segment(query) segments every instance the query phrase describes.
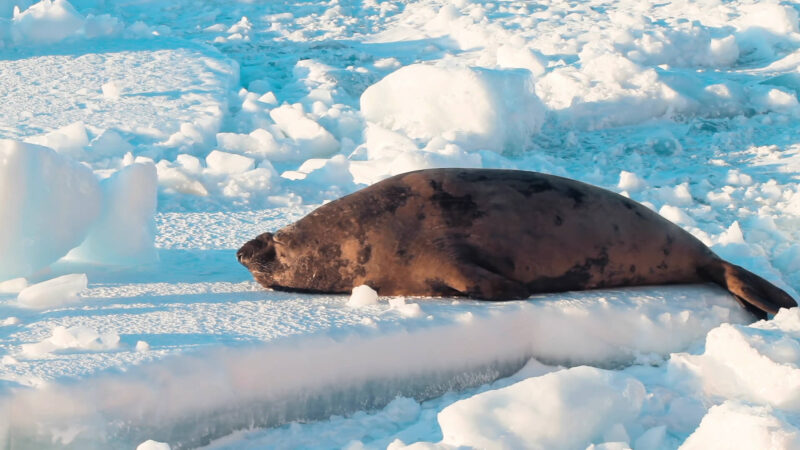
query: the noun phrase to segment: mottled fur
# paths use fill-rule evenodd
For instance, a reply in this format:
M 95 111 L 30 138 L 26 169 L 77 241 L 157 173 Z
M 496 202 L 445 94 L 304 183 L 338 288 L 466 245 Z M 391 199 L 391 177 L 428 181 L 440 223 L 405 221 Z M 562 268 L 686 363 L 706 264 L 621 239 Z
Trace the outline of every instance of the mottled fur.
M 269 288 L 315 292 L 350 292 L 354 286 L 365 284 L 377 290 L 380 295 L 460 295 L 489 300 L 523 299 L 534 293 L 659 284 L 714 282 L 731 291 L 744 305 L 761 316 L 782 307 L 797 306 L 793 299 L 780 289 L 740 267 L 724 262 L 692 235 L 642 205 L 614 193 L 573 180 L 534 172 L 479 169 L 432 169 L 401 174 L 320 207 L 301 220 L 274 233 L 262 234 L 239 249 L 238 259 L 249 268 L 258 282 Z

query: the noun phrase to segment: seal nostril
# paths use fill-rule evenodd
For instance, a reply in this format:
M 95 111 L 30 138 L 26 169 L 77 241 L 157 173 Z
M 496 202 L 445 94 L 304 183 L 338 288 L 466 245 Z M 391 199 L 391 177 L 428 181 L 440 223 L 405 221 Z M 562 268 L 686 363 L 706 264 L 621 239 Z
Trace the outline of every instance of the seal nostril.
M 251 245 L 246 244 L 238 250 L 236 255 L 238 261 L 242 264 L 246 264 L 252 256 L 254 252 Z

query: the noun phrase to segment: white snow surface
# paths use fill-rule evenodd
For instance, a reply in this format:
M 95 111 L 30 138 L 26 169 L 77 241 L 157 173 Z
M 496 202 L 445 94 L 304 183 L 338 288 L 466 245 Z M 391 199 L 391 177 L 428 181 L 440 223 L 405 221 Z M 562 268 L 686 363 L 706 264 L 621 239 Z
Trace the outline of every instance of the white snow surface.
M 800 313 L 796 307 L 757 323 L 726 293 L 713 286 L 661 286 L 541 295 L 522 301 L 491 303 L 449 298 L 381 298 L 361 287 L 348 297 L 264 291 L 236 261 L 235 250 L 253 236 L 288 225 L 321 204 L 400 172 L 431 167 L 477 167 L 534 170 L 579 179 L 631 197 L 684 227 L 721 256 L 767 278 L 797 297 L 800 286 L 800 102 L 800 3 L 747 0 L 642 2 L 433 0 L 236 2 L 220 1 L 109 2 L 97 0 L 0 0 L 0 285 L 0 442 L 8 448 L 352 448 L 574 448 L 579 449 L 800 448 Z

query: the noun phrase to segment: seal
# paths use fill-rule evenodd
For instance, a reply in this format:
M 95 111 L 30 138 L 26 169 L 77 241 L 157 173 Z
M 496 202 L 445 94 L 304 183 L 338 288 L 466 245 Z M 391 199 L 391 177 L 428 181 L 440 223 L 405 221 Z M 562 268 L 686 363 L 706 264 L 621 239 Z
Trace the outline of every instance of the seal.
M 760 317 L 798 304 L 786 292 L 743 268 L 724 261 L 692 235 L 646 207 L 616 193 L 570 179 L 535 172 L 485 169 L 428 169 L 398 175 L 321 206 L 297 222 L 272 233 L 264 233 L 243 245 L 236 256 L 260 284 L 272 289 L 324 293 L 348 293 L 357 285 L 368 285 L 384 296 L 463 296 L 487 300 L 527 299 L 531 294 L 629 286 L 713 282 L 730 291 L 743 306 Z

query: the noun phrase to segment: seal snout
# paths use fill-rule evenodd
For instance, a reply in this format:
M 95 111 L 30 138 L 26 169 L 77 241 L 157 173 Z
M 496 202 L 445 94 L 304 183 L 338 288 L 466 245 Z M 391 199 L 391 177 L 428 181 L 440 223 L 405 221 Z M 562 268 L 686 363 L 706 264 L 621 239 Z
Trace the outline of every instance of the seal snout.
M 246 265 L 253 257 L 264 245 L 264 243 L 255 239 L 248 242 L 241 247 L 237 252 L 237 259 L 241 264 Z
M 270 253 L 269 251 L 272 246 L 272 233 L 264 233 L 244 244 L 237 252 L 237 260 L 242 264 L 246 266 L 259 255 L 266 253 Z M 271 253 L 274 258 L 274 248 Z

